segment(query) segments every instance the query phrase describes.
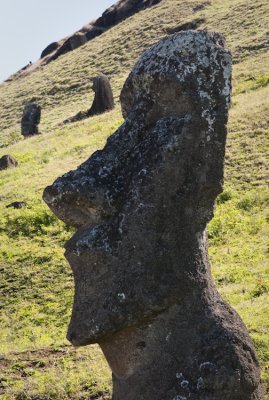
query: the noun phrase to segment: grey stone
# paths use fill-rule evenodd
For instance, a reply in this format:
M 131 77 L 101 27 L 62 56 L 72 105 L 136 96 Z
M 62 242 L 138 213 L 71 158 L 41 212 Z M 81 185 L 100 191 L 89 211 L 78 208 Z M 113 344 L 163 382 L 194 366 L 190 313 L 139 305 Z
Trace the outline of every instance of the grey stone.
M 0 159 L 0 170 L 4 170 L 6 169 L 13 168 L 17 167 L 18 163 L 16 159 L 13 156 L 9 155 L 3 155 Z
M 24 136 L 29 136 L 34 135 L 39 133 L 38 130 L 38 126 L 40 122 L 41 116 L 41 108 L 36 102 L 32 101 L 26 103 L 24 107 L 23 114 L 21 122 L 21 134 Z
M 212 218 L 216 196 L 222 191 L 224 158 L 231 87 L 231 56 L 220 34 L 198 31 L 186 31 L 164 39 L 144 53 L 133 69 L 122 90 L 121 101 L 125 122 L 108 140 L 103 150 L 96 152 L 76 170 L 69 172 L 55 181 L 53 185 L 45 189 L 44 199 L 57 216 L 78 229 L 66 245 L 66 256 L 73 270 L 75 281 L 75 295 L 72 315 L 67 338 L 76 346 L 99 343 L 113 372 L 113 400 L 168 400 L 177 399 L 200 400 L 263 400 L 258 360 L 246 328 L 237 313 L 221 298 L 212 280 L 208 258 L 206 225 Z
M 85 111 L 81 111 L 75 115 L 64 120 L 63 123 L 66 124 L 83 120 L 93 116 L 107 112 L 111 110 L 115 107 L 113 94 L 111 86 L 109 80 L 107 76 L 103 74 L 100 74 L 93 78 L 93 84 L 92 88 L 94 92 L 94 99 L 91 108 Z
M 140 11 L 158 4 L 162 0 L 120 0 L 112 5 L 103 13 L 101 17 L 96 20 L 91 22 L 73 35 L 67 38 L 49 45 L 42 51 L 41 58 L 43 58 L 48 55 L 50 56 L 46 60 L 46 64 L 73 50 L 88 41 L 93 39 L 98 36 L 99 36 L 109 29 L 115 26 L 119 23 Z M 78 36 L 82 34 L 82 37 Z
M 92 88 L 95 94 L 92 106 L 87 112 L 87 116 L 91 116 L 104 113 L 113 109 L 114 107 L 114 100 L 112 91 L 111 86 L 109 80 L 107 76 L 103 74 L 99 74 L 99 75 L 93 78 L 93 86 Z
M 87 37 L 83 33 L 77 32 L 79 33 L 76 33 L 72 36 L 71 36 L 69 40 L 70 40 L 70 45 L 72 50 L 73 50 L 81 46 L 87 42 Z
M 41 59 L 47 56 L 58 49 L 60 46 L 61 45 L 60 42 L 53 42 L 47 46 L 42 52 L 40 57 Z
M 9 208 L 20 209 L 26 206 L 26 203 L 22 201 L 16 201 L 14 202 L 13 202 L 7 205 L 6 208 Z

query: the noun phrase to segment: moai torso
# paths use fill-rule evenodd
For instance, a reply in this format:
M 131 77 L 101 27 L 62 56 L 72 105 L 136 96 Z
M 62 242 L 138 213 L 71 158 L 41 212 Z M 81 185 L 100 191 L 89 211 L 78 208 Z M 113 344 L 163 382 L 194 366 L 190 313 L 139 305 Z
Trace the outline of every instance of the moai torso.
M 113 371 L 113 400 L 263 400 L 258 360 L 246 329 L 238 314 L 220 297 L 212 280 L 208 258 L 206 226 L 213 216 L 214 201 L 222 190 L 224 158 L 231 87 L 231 56 L 220 35 L 201 31 L 186 31 L 163 40 L 144 53 L 133 69 L 122 90 L 121 101 L 125 122 L 108 140 L 103 150 L 96 152 L 76 170 L 66 174 L 45 190 L 44 199 L 57 216 L 78 229 L 66 245 L 66 256 L 73 270 L 75 279 L 75 296 L 72 316 L 67 337 L 75 346 L 99 343 Z

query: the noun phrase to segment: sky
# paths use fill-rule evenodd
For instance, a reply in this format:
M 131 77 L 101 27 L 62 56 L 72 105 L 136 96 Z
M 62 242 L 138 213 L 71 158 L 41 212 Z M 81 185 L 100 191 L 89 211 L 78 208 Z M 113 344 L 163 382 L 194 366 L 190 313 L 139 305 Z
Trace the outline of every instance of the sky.
M 52 42 L 59 40 L 73 33 L 91 21 L 97 18 L 110 6 L 116 2 L 116 0 L 0 0 L 0 35 L 1 39 L 0 46 L 0 82 L 7 78 L 31 61 L 34 62 L 39 58 L 43 49 Z

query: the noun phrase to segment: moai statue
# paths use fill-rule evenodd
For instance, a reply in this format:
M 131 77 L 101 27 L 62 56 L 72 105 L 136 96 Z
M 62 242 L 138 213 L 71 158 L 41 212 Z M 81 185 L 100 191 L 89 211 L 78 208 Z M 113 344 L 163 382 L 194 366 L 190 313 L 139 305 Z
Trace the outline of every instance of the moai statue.
M 18 163 L 16 159 L 13 156 L 9 155 L 3 155 L 0 159 L 0 170 L 4 170 L 6 169 L 13 168 L 17 167 Z
M 95 94 L 94 100 L 91 108 L 87 111 L 87 116 L 91 116 L 104 113 L 113 109 L 114 107 L 114 100 L 112 91 L 111 86 L 109 80 L 106 75 L 100 74 L 93 78 L 93 86 L 92 88 Z
M 32 101 L 26 103 L 24 107 L 23 114 L 21 122 L 21 134 L 24 136 L 28 136 L 38 134 L 38 126 L 40 122 L 41 114 L 41 108 L 36 102 Z
M 110 83 L 106 75 L 100 74 L 93 78 L 93 86 L 92 88 L 95 93 L 94 100 L 90 109 L 86 111 L 81 111 L 75 115 L 64 120 L 63 123 L 66 124 L 79 121 L 87 118 L 92 116 L 104 113 L 113 109 L 115 105 L 112 91 Z
M 238 315 L 220 296 L 212 279 L 208 259 L 206 226 L 213 216 L 214 202 L 218 194 L 222 191 L 224 158 L 231 87 L 231 55 L 219 34 L 202 31 L 185 31 L 163 40 L 144 53 L 133 69 L 122 90 L 121 101 L 125 122 L 108 140 L 103 150 L 96 152 L 76 170 L 66 174 L 45 190 L 44 199 L 58 217 L 79 229 L 66 244 L 66 257 L 72 267 L 75 279 L 75 293 L 73 311 L 67 338 L 76 346 L 99 343 L 113 372 L 113 400 L 263 400 L 258 361 L 246 328 Z

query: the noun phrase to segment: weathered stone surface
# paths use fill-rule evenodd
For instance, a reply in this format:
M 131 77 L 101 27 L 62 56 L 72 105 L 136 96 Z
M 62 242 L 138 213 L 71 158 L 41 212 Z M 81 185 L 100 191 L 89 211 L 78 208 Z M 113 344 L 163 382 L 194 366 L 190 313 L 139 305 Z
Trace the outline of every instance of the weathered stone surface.
M 147 8 L 159 3 L 162 0 L 120 0 L 114 4 L 105 11 L 100 18 L 97 19 L 94 25 L 106 28 L 108 28 L 117 24 L 123 20 L 143 9 Z
M 222 190 L 226 129 L 231 87 L 231 56 L 220 35 L 214 33 L 186 31 L 163 40 L 144 53 L 133 69 L 122 90 L 121 101 L 125 122 L 108 140 L 103 150 L 96 152 L 76 170 L 66 174 L 45 190 L 44 199 L 59 218 L 79 229 L 66 245 L 66 256 L 72 267 L 75 279 L 75 296 L 72 316 L 67 337 L 75 345 L 99 343 L 113 371 L 113 400 L 263 400 L 258 361 L 251 341 L 244 325 L 237 313 L 220 297 L 212 280 L 208 258 L 206 224 L 212 219 L 215 198 Z
M 41 59 L 47 56 L 58 49 L 61 45 L 61 43 L 59 42 L 53 42 L 47 46 L 42 52 L 40 57 Z
M 26 136 L 38 134 L 38 126 L 40 122 L 41 114 L 41 107 L 36 103 L 32 101 L 26 103 L 24 107 L 23 114 L 21 122 L 21 135 Z
M 46 60 L 47 63 L 51 61 L 55 60 L 59 57 L 81 46 L 87 42 L 88 40 L 87 35 L 81 32 L 76 32 L 76 33 L 64 40 L 60 41 L 58 46 L 57 47 L 55 53 L 54 51 L 50 51 L 51 56 L 47 57 Z M 51 50 L 46 48 L 42 53 L 42 54 L 47 50 Z
M 93 81 L 93 86 L 92 88 L 95 94 L 94 100 L 92 105 L 88 112 L 88 116 L 91 116 L 103 113 L 113 109 L 114 107 L 114 100 L 112 91 L 111 86 L 109 80 L 107 76 L 103 74 L 100 74 L 94 78 Z
M 26 203 L 22 201 L 16 201 L 14 202 L 13 202 L 7 205 L 6 208 L 9 208 L 20 209 L 26 206 Z
M 69 40 L 70 40 L 70 45 L 72 50 L 73 50 L 81 46 L 87 42 L 87 36 L 82 33 L 78 32 L 71 36 Z
M 12 156 L 10 155 L 5 155 L 0 158 L 0 170 L 3 170 L 16 167 L 18 164 L 17 160 Z
M 90 117 L 96 115 L 109 111 L 113 109 L 115 105 L 111 86 L 109 80 L 107 76 L 103 74 L 99 74 L 99 75 L 93 78 L 93 86 L 92 88 L 95 94 L 94 99 L 92 105 L 90 109 L 86 111 L 81 111 L 75 115 L 64 120 L 63 123 L 66 124 L 79 121 Z
M 83 119 L 87 119 L 88 117 L 88 111 L 81 111 L 79 112 L 73 116 L 72 116 L 68 118 L 63 121 L 63 124 L 67 124 L 83 120 Z
M 190 30 L 194 30 L 198 28 L 207 21 L 203 18 L 196 18 L 191 21 L 184 23 L 175 27 L 173 27 L 167 28 L 167 32 L 168 34 L 172 34 L 183 31 Z

